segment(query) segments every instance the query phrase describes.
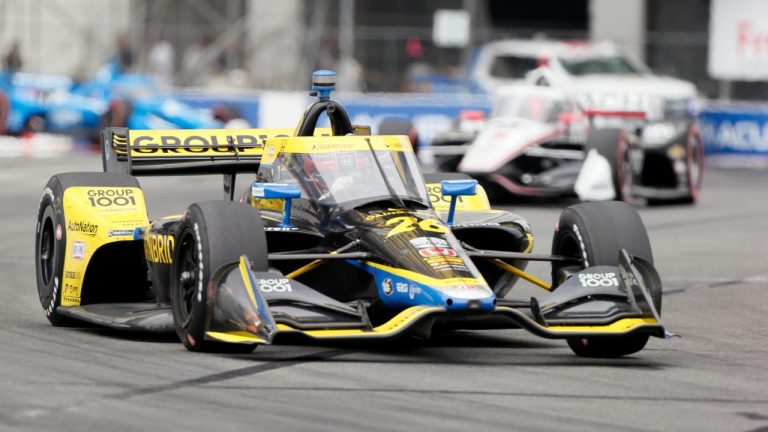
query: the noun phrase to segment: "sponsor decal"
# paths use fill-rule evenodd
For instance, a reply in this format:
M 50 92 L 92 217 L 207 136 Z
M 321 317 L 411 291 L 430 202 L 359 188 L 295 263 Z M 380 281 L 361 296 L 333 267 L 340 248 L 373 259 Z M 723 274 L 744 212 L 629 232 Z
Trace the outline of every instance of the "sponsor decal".
M 126 237 L 128 236 L 133 237 L 134 235 L 134 230 L 112 230 L 108 232 L 108 236 L 111 237 Z
M 409 284 L 405 282 L 397 282 L 395 285 L 396 291 L 399 293 L 407 293 L 409 289 Z
M 70 221 L 67 227 L 67 231 L 81 233 L 88 236 L 93 237 L 97 234 L 99 226 L 96 224 L 92 224 L 88 222 L 80 221 Z
M 426 219 L 420 220 L 412 216 L 401 216 L 397 217 L 394 217 L 386 221 L 385 226 L 395 225 L 385 237 L 386 238 L 399 234 L 412 231 L 419 228 L 425 231 L 440 233 L 446 233 L 448 230 L 446 226 L 436 219 Z
M 62 230 L 61 224 L 57 224 L 55 232 L 55 235 L 57 240 L 61 240 L 63 235 Z
M 271 278 L 267 279 L 260 279 L 256 280 L 258 289 L 263 292 L 267 293 L 276 292 L 274 293 L 292 292 L 292 288 L 289 279 L 285 278 Z
M 76 296 L 78 293 L 78 287 L 74 285 L 65 282 L 63 285 L 63 290 L 62 292 L 64 296 Z
M 267 231 L 291 231 L 298 230 L 298 228 L 294 227 L 281 227 L 275 226 L 273 227 L 264 227 L 264 230 Z
M 164 135 L 150 134 L 132 137 L 132 152 L 140 154 L 195 154 L 211 152 L 218 153 L 226 153 L 243 152 L 249 149 L 262 148 L 264 139 L 268 136 L 260 136 L 243 134 L 229 135 L 209 135 L 201 132 L 200 134 L 183 137 L 171 135 Z
M 415 247 L 421 249 L 421 248 L 440 247 L 449 247 L 447 240 L 437 237 L 419 237 L 410 240 L 410 243 Z
M 134 206 L 136 205 L 136 201 L 133 190 L 128 188 L 115 188 L 111 189 L 89 189 L 86 191 L 91 207 L 119 207 Z
M 81 260 L 84 259 L 86 246 L 85 242 L 74 241 L 72 245 L 72 258 L 77 260 Z
M 383 218 L 389 216 L 399 215 L 406 214 L 410 214 L 411 212 L 405 209 L 390 208 L 386 211 L 380 212 L 366 216 L 365 221 L 371 221 L 377 218 Z
M 453 257 L 457 256 L 457 252 L 453 249 L 449 248 L 437 247 L 432 247 L 428 248 L 424 248 L 420 249 L 419 250 L 420 255 L 424 257 L 447 256 Z
M 385 295 L 390 296 L 393 292 L 393 284 L 391 278 L 387 278 L 383 280 L 382 285 L 382 289 Z
M 605 273 L 595 273 L 579 274 L 579 281 L 583 287 L 596 287 L 601 286 L 610 287 L 614 287 L 619 285 L 619 283 L 615 273 L 611 272 Z
M 62 296 L 63 302 L 69 304 L 77 304 L 80 302 L 80 298 L 79 297 L 69 296 Z
M 447 271 L 451 270 L 458 271 L 468 271 L 468 269 L 460 257 L 439 255 L 440 256 L 425 257 L 424 261 L 428 264 L 434 269 L 438 271 Z
M 175 243 L 174 237 L 172 235 L 151 233 L 144 238 L 144 248 L 146 259 L 151 262 L 166 264 L 171 264 Z
M 77 280 L 80 279 L 80 272 L 70 271 L 64 271 L 63 274 L 64 279 L 73 279 Z
M 395 287 L 396 292 L 400 294 L 404 294 L 408 296 L 412 300 L 418 295 L 422 294 L 422 289 L 420 286 L 410 283 L 399 281 L 401 282 L 396 282 Z

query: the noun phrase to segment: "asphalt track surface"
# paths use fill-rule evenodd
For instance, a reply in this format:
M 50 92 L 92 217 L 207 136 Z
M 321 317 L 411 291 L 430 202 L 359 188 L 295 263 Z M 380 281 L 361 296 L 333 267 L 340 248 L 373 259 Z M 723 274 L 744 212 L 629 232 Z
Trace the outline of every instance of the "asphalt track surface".
M 558 430 L 581 431 L 610 430 L 743 431 L 768 430 L 768 340 L 765 323 L 768 307 L 768 173 L 707 171 L 704 194 L 698 206 L 639 207 L 651 238 L 656 263 L 665 284 L 664 318 L 669 329 L 683 336 L 667 340 L 652 339 L 644 351 L 630 357 L 616 360 L 581 359 L 573 355 L 564 342 L 540 339 L 521 330 L 464 332 L 434 336 L 430 341 L 406 340 L 378 345 L 282 345 L 262 347 L 247 356 L 188 353 L 174 338 L 149 338 L 96 328 L 54 328 L 45 320 L 36 293 L 34 271 L 34 225 L 41 191 L 49 176 L 57 172 L 100 170 L 100 160 L 90 155 L 55 159 L 0 159 L 0 368 L 0 430 L 132 431 L 137 430 Z M 219 177 L 203 180 L 187 178 L 141 179 L 153 217 L 180 212 L 191 201 L 220 197 Z M 512 206 L 531 220 L 537 240 L 535 252 L 548 252 L 553 227 L 563 203 Z M 521 286 L 512 292 L 523 298 L 539 291 Z M 539 264 L 533 271 L 546 278 L 547 267 Z

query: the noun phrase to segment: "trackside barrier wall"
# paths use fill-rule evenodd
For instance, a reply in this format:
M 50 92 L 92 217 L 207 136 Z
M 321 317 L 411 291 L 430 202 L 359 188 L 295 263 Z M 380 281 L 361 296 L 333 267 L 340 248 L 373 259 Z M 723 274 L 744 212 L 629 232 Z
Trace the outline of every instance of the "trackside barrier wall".
M 708 160 L 708 164 L 743 167 L 747 166 L 768 168 L 768 104 L 750 103 L 729 104 L 721 103 L 714 103 L 702 111 L 700 115 L 700 129 Z

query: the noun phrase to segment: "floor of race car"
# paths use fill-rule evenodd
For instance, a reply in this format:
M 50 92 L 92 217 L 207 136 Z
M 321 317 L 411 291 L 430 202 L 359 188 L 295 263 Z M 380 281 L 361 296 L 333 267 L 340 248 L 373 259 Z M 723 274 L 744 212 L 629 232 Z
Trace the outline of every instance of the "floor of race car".
M 644 351 L 623 360 L 592 360 L 575 357 L 564 342 L 540 339 L 524 331 L 477 331 L 435 336 L 431 341 L 406 340 L 378 345 L 282 345 L 260 348 L 250 355 L 193 354 L 172 338 L 148 337 L 97 328 L 53 328 L 44 317 L 35 292 L 33 255 L 34 219 L 42 189 L 49 176 L 60 171 L 98 170 L 102 163 L 96 155 L 69 158 L 39 159 L 0 158 L 0 238 L 1 302 L 0 327 L 0 430 L 208 430 L 506 430 L 741 430 L 765 430 L 768 426 L 768 338 L 762 324 L 768 308 L 767 201 L 768 172 L 707 171 L 700 205 L 639 208 L 650 232 L 656 264 L 665 283 L 663 315 L 670 330 L 683 336 L 668 340 L 652 339 Z M 190 201 L 221 197 L 221 178 L 212 176 L 203 181 L 178 178 L 141 179 L 153 217 L 178 212 Z M 531 220 L 536 236 L 535 252 L 547 253 L 554 225 L 563 202 L 547 206 L 519 205 L 513 207 Z M 549 277 L 545 264 L 530 266 L 537 277 Z M 535 288 L 522 288 L 515 294 L 522 298 L 539 293 Z

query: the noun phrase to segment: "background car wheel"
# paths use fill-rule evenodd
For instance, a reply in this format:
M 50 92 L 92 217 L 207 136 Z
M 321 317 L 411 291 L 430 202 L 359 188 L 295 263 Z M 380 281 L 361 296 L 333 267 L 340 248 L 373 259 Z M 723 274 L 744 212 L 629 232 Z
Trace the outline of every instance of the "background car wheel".
M 133 110 L 133 106 L 129 101 L 122 99 L 114 99 L 110 101 L 108 111 L 102 116 L 100 129 L 107 127 L 127 127 L 129 118 Z
M 184 346 L 191 351 L 222 352 L 251 352 L 256 345 L 226 344 L 204 340 L 208 283 L 216 270 L 222 265 L 238 261 L 241 255 L 246 254 L 252 262 L 252 266 L 255 271 L 268 271 L 266 238 L 258 210 L 249 206 L 227 201 L 211 201 L 193 204 L 188 209 L 179 226 L 171 273 L 170 297 L 176 331 Z
M 617 200 L 630 203 L 633 201 L 632 192 L 632 187 L 634 180 L 631 159 L 631 154 L 626 137 L 626 132 L 621 129 L 605 128 L 607 129 L 596 129 L 590 130 L 587 139 L 587 149 L 596 149 L 598 153 L 607 159 L 611 167 L 612 181 Z
M 690 127 L 687 139 L 687 157 L 686 162 L 688 186 L 688 196 L 682 200 L 685 203 L 692 203 L 696 202 L 700 194 L 703 182 L 704 160 L 704 149 L 702 140 L 698 128 L 698 124 L 694 124 Z
M 38 133 L 45 131 L 47 126 L 47 122 L 45 118 L 41 115 L 36 114 L 29 117 L 25 124 L 25 132 Z
M 649 240 L 643 223 L 635 208 L 627 204 L 618 202 L 592 202 L 579 204 L 566 208 L 561 214 L 553 240 L 552 254 L 576 257 L 584 260 L 584 266 L 569 266 L 553 263 L 552 270 L 553 285 L 560 285 L 569 275 L 586 267 L 601 265 L 618 265 L 618 252 L 623 247 L 631 255 L 640 257 L 652 263 L 653 259 Z M 632 354 L 642 349 L 648 341 L 649 335 L 633 335 L 624 337 L 568 339 L 568 344 L 577 355 L 587 357 L 604 357 L 611 358 Z M 661 290 L 651 293 L 657 310 L 661 313 Z
M 7 133 L 7 128 L 8 118 L 10 114 L 10 102 L 5 92 L 0 91 L 0 135 L 3 135 Z

